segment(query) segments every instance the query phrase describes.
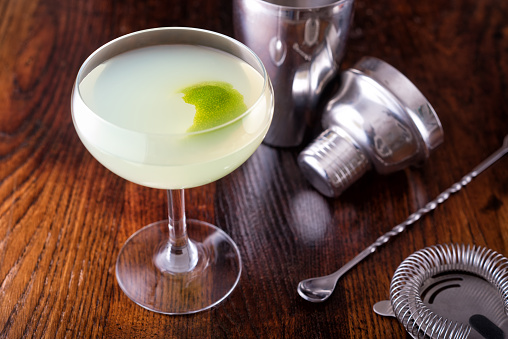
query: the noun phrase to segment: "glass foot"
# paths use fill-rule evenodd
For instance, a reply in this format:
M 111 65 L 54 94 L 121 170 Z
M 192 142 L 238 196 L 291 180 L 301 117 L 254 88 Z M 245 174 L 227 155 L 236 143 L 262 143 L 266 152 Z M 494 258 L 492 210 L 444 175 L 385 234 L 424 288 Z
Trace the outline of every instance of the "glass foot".
M 166 314 L 188 314 L 206 310 L 220 303 L 231 293 L 238 283 L 241 272 L 241 259 L 237 246 L 227 234 L 218 228 L 208 223 L 195 220 L 187 220 L 187 230 L 189 238 L 197 251 L 197 258 L 191 256 L 190 260 L 192 269 L 188 270 L 182 269 L 179 265 L 176 270 L 164 266 L 164 257 L 170 258 L 166 249 L 169 236 L 168 221 L 164 220 L 149 225 L 136 232 L 129 238 L 120 251 L 116 265 L 116 278 L 124 293 L 133 301 L 139 305 L 151 311 Z M 170 255 L 182 255 L 185 261 L 188 257 L 186 249 Z M 177 258 L 176 262 L 180 262 L 182 258 Z

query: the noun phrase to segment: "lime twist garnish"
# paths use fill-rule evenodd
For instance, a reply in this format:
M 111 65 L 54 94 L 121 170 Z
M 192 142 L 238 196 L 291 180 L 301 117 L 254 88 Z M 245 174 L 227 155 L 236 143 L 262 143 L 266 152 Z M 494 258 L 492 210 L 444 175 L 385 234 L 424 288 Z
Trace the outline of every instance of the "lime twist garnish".
M 183 99 L 186 103 L 194 105 L 196 109 L 196 113 L 194 117 L 193 124 L 187 131 L 190 132 L 204 130 L 219 126 L 236 118 L 246 111 L 247 107 L 241 94 L 230 84 L 226 82 L 203 82 L 186 88 L 181 91 L 184 94 Z

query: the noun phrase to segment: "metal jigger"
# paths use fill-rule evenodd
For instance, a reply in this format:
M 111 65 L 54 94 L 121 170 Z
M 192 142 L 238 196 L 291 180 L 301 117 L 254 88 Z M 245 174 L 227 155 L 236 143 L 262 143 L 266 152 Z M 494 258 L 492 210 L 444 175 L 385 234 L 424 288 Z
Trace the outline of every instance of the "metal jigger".
M 341 86 L 326 107 L 322 119 L 324 131 L 307 147 L 299 154 L 298 163 L 303 173 L 316 189 L 327 197 L 337 197 L 346 189 L 372 167 L 381 174 L 387 174 L 404 168 L 410 165 L 421 164 L 429 157 L 430 152 L 443 142 L 443 131 L 438 116 L 430 104 L 420 92 L 402 73 L 383 61 L 372 57 L 364 57 L 351 68 L 341 73 Z

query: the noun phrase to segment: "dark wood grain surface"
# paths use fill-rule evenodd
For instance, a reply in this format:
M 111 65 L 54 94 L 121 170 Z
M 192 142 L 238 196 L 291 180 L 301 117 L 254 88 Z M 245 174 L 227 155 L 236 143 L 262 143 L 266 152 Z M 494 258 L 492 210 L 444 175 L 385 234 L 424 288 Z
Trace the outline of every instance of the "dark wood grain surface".
M 137 307 L 122 293 L 115 279 L 115 258 L 126 239 L 142 226 L 166 217 L 165 192 L 138 186 L 121 179 L 101 166 L 84 148 L 73 129 L 70 112 L 70 93 L 78 68 L 88 55 L 102 44 L 125 33 L 158 26 L 193 26 L 233 35 L 231 1 L 193 0 L 121 0 L 4 0 L 0 2 L 0 338 L 181 338 L 403 338 L 407 336 L 396 319 L 379 317 L 371 310 L 375 302 L 388 298 L 390 280 L 399 263 L 416 250 L 435 244 L 458 243 L 482 245 L 508 256 L 508 156 L 472 181 L 467 187 L 384 246 L 341 279 L 332 298 L 323 304 L 310 304 L 299 297 L 295 288 L 301 279 L 333 272 L 402 220 L 459 179 L 500 146 L 508 128 L 508 2 L 500 0 L 446 0 L 418 1 L 404 0 L 356 0 L 354 21 L 343 66 L 348 67 L 365 55 L 377 56 L 399 69 L 417 85 L 436 109 L 445 130 L 445 141 L 421 168 L 410 168 L 384 177 L 371 171 L 338 199 L 323 198 L 303 179 L 295 160 L 300 149 L 276 149 L 264 145 L 239 169 L 218 182 L 187 191 L 187 216 L 214 223 L 231 235 L 240 248 L 244 269 L 238 287 L 226 301 L 210 311 L 188 316 L 163 316 Z

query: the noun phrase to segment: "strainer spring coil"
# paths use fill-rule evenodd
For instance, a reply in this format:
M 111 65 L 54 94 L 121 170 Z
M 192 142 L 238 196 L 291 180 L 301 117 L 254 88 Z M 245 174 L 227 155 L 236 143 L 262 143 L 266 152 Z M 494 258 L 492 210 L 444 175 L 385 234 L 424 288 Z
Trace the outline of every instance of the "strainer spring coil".
M 449 244 L 445 245 L 435 245 L 416 252 L 403 261 L 397 269 L 392 279 L 390 290 L 390 298 L 395 315 L 409 333 L 415 338 L 467 338 L 471 330 L 469 325 L 449 320 L 442 316 L 434 313 L 424 304 L 420 295 L 420 289 L 424 281 L 437 274 L 450 271 L 459 271 L 471 273 L 483 278 L 497 288 L 503 300 L 504 311 L 508 316 L 508 259 L 496 252 L 487 248 L 468 245 Z

